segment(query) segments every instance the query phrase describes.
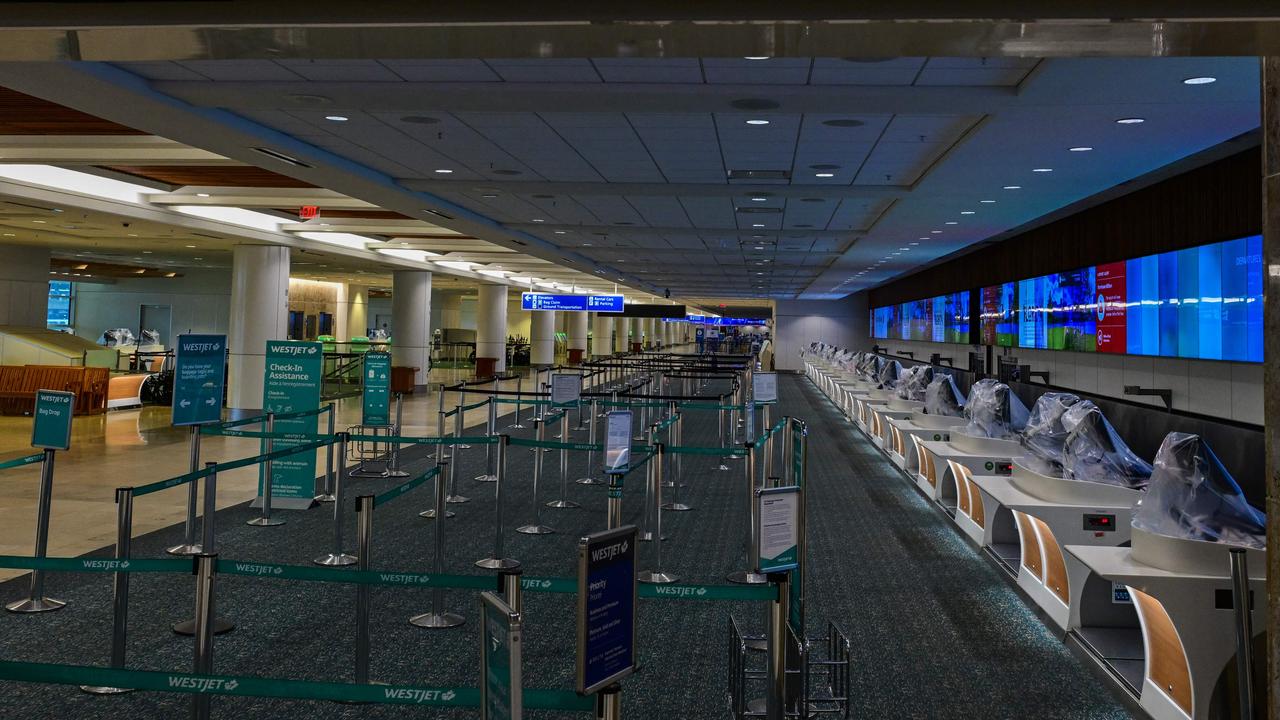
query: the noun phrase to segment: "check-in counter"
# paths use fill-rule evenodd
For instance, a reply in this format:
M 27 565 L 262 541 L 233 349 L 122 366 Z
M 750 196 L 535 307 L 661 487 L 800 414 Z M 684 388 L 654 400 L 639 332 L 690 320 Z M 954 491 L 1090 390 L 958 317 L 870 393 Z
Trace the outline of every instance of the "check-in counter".
M 889 423 L 890 420 L 906 418 L 923 411 L 924 402 L 907 400 L 894 396 L 882 404 L 873 404 L 868 406 L 869 422 L 869 430 L 881 447 L 890 453 L 893 439 L 892 427 Z
M 925 440 L 942 441 L 949 441 L 951 432 L 967 423 L 963 417 L 953 416 L 931 415 L 916 412 L 903 417 L 892 417 L 886 419 L 888 438 L 887 453 L 892 461 L 911 476 L 919 480 L 920 468 L 920 450 L 915 443 L 915 438 L 919 437 Z
M 922 491 L 954 516 L 962 501 L 967 505 L 975 491 L 969 488 L 970 482 L 966 476 L 960 476 L 958 468 L 965 468 L 973 473 L 1007 475 L 1012 471 L 1012 458 L 1023 455 L 1023 449 L 1019 441 L 973 436 L 957 430 L 951 432 L 948 441 L 925 440 L 918 436 L 913 438 L 920 454 L 919 461 L 921 469 L 918 484 Z
M 1064 548 L 1071 591 L 1069 635 L 1138 699 L 1141 707 L 1156 720 L 1204 720 L 1235 715 L 1224 714 L 1234 692 L 1234 683 L 1226 680 L 1228 672 L 1233 670 L 1235 647 L 1230 572 L 1229 545 L 1164 536 L 1132 528 L 1132 547 L 1104 547 L 1066 544 Z M 1266 625 L 1265 550 L 1247 550 L 1255 648 L 1259 647 Z M 1263 653 L 1255 650 L 1255 678 L 1260 677 Z M 1266 688 L 1265 682 L 1255 679 L 1254 688 Z
M 1035 472 L 1015 460 L 1010 476 L 977 474 L 962 466 L 957 469 L 965 481 L 960 492 L 968 491 L 969 497 L 961 499 L 955 519 L 960 527 L 1015 577 L 1018 585 L 1060 630 L 1067 631 L 1070 612 L 1071 588 L 1062 547 L 1066 545 L 1115 547 L 1129 542 L 1132 510 L 1141 493 L 1119 485 L 1051 477 Z

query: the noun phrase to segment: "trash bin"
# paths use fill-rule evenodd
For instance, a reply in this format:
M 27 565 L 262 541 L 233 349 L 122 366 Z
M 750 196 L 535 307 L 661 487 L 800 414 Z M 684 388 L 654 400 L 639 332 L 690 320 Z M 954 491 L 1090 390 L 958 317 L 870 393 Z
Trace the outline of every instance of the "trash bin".
M 573 348 L 568 350 L 568 360 L 569 364 L 577 365 L 582 363 L 585 350 Z
M 497 358 L 476 357 L 475 374 L 476 378 L 488 378 L 496 375 L 496 368 Z
M 413 393 L 416 383 L 415 381 L 416 373 L 421 369 L 417 367 L 399 366 L 393 366 L 391 369 L 391 385 L 390 389 L 393 394 L 398 393 L 409 394 Z

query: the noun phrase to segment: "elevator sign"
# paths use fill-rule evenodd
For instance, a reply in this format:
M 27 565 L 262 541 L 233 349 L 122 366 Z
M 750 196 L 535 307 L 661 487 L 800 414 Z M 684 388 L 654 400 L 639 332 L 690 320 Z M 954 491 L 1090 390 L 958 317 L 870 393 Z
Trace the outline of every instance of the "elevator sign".
M 579 295 L 571 294 L 565 295 L 527 292 L 523 292 L 522 297 L 522 309 L 534 311 L 540 310 L 549 311 L 591 311 L 620 313 L 624 311 L 624 299 L 622 295 Z

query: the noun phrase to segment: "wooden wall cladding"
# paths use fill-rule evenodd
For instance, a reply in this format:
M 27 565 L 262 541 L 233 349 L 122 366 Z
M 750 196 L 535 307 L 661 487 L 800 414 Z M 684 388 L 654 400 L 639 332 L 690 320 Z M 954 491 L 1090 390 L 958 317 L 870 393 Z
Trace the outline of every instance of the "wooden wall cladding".
M 1014 511 L 1018 527 L 1022 552 L 1022 566 L 1031 573 L 1037 579 L 1043 581 L 1043 571 L 1040 548 L 1031 517 L 1023 513 Z
M 1069 582 L 1063 554 L 1054 534 L 1047 524 L 1038 518 L 1031 517 L 1039 533 L 1039 538 L 1043 548 L 1043 553 L 1045 560 L 1045 585 L 1065 604 L 1070 604 Z
M 315 188 L 312 184 L 253 166 L 225 165 L 219 166 L 129 166 L 106 166 L 106 170 L 137 176 L 177 186 L 238 187 L 290 188 Z
M 1164 691 L 1189 715 L 1192 711 L 1192 694 L 1190 674 L 1184 650 L 1174 625 L 1160 602 L 1153 597 L 1131 587 L 1131 592 L 1141 617 L 1149 651 L 1147 659 L 1147 677 Z
M 0 135 L 148 135 L 143 132 L 38 98 L 0 87 Z
M 1176 176 L 914 274 L 870 291 L 868 300 L 873 308 L 1108 262 L 1259 234 L 1262 227 L 1261 151 L 1256 147 Z

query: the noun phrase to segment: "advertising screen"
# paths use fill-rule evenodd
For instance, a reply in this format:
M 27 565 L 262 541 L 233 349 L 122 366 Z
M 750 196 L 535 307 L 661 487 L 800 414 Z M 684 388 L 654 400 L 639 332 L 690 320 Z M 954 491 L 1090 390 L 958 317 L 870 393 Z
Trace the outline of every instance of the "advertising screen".
M 945 342 L 966 344 L 970 342 L 970 292 L 965 291 L 873 309 L 871 313 L 871 334 L 873 338 L 932 342 Z

